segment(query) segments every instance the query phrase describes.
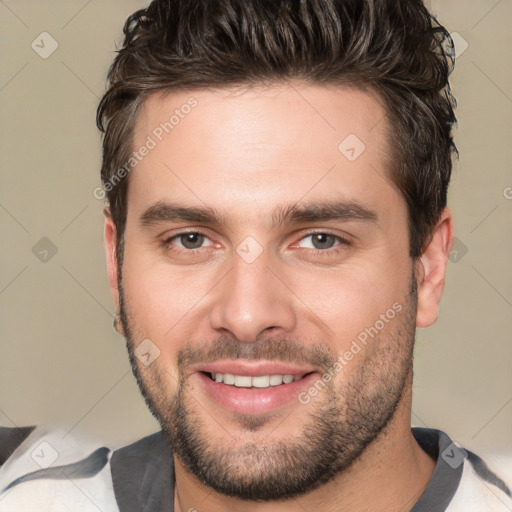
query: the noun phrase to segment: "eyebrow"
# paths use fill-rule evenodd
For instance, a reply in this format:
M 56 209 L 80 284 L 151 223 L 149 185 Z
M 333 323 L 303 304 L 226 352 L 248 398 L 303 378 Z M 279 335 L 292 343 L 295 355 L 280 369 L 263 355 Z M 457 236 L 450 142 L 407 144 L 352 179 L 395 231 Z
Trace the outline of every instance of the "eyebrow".
M 329 221 L 360 222 L 378 224 L 378 216 L 376 212 L 361 204 L 353 201 L 331 200 L 319 202 L 303 204 L 294 203 L 289 205 L 279 206 L 271 215 L 272 220 L 271 229 L 287 224 L 297 224 L 307 222 L 325 222 Z M 143 212 L 139 219 L 141 226 L 149 227 L 162 222 L 171 222 L 182 221 L 215 226 L 229 225 L 229 218 L 214 208 L 203 206 L 190 207 L 179 203 L 158 201 Z

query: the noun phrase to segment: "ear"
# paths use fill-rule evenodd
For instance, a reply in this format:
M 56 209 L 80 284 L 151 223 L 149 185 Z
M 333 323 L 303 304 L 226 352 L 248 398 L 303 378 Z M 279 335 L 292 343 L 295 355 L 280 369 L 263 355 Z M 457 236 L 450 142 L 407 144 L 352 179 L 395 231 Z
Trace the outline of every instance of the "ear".
M 437 225 L 428 244 L 417 263 L 418 295 L 418 304 L 416 320 L 417 327 L 428 327 L 434 324 L 438 318 L 439 312 L 439 305 L 444 288 L 447 265 L 453 241 L 454 232 L 453 225 L 453 218 L 449 209 L 445 208 L 441 215 Z
M 118 263 L 116 246 L 117 238 L 117 230 L 109 210 L 106 207 L 104 211 L 105 216 L 104 239 L 108 277 L 110 290 L 114 304 L 116 313 L 116 319 L 115 326 L 116 330 L 122 335 L 120 323 L 117 316 L 120 308 L 118 281 Z

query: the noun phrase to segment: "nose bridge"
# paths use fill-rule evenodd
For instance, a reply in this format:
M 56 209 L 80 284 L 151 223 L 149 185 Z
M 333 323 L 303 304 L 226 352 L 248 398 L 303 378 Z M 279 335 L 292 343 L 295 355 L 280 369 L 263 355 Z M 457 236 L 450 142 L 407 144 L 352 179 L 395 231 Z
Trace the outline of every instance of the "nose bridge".
M 253 260 L 238 253 L 233 255 L 231 270 L 222 281 L 222 286 L 217 288 L 210 314 L 210 323 L 212 328 L 228 330 L 239 340 L 245 342 L 253 342 L 258 340 L 260 333 L 266 329 L 272 328 L 276 330 L 291 331 L 295 325 L 295 315 L 292 302 L 292 293 L 286 293 L 286 288 L 280 281 L 269 267 L 269 262 L 265 253 L 260 254 Z M 245 247 L 241 244 L 239 251 Z

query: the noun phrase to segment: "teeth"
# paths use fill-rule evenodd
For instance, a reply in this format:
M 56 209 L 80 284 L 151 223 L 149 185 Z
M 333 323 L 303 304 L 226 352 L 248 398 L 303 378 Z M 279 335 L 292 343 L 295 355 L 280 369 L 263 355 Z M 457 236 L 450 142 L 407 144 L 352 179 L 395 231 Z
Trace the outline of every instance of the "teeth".
M 234 382 L 236 387 L 251 387 L 252 385 L 252 378 L 249 376 L 235 376 L 234 378 Z
M 257 376 L 253 377 L 249 376 L 239 376 L 226 373 L 227 374 L 217 373 L 211 373 L 212 378 L 215 382 L 240 387 L 244 387 L 248 388 L 252 387 L 259 388 L 267 388 L 271 386 L 277 386 L 283 384 L 288 384 L 292 382 L 300 380 L 304 375 L 275 375 Z
M 259 377 L 254 377 L 250 380 L 252 380 L 252 386 L 255 387 L 261 388 L 265 388 L 270 386 L 270 376 L 257 376 Z
M 224 374 L 223 382 L 228 385 L 234 385 L 235 383 L 235 377 L 231 374 L 226 374 L 228 373 Z
M 269 382 L 271 386 L 281 385 L 283 382 L 283 376 L 279 375 L 274 375 L 270 376 Z

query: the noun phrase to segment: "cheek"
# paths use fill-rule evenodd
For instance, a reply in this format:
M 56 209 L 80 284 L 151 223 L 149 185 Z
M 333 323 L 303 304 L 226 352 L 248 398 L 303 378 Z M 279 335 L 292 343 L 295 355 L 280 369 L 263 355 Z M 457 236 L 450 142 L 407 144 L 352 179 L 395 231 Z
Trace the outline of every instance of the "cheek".
M 305 271 L 295 271 L 289 274 L 286 281 L 294 283 L 293 292 L 300 299 L 298 303 L 304 315 L 319 326 L 327 340 L 332 339 L 338 352 L 347 349 L 353 339 L 363 331 L 378 322 L 381 314 L 385 314 L 396 302 L 403 304 L 408 285 L 404 277 L 406 272 L 401 272 L 401 282 L 394 278 L 395 274 L 390 268 L 386 273 L 379 265 L 366 261 L 358 263 L 349 263 L 335 270 L 317 269 Z
M 127 256 L 123 266 L 123 286 L 128 309 L 133 322 L 142 328 L 147 336 L 152 335 L 159 339 L 180 328 L 187 323 L 187 317 L 201 301 L 208 291 L 208 280 L 200 276 L 197 271 L 190 268 L 181 267 L 173 268 L 164 261 L 148 257 L 144 252 L 134 248 L 130 251 L 126 251 Z

